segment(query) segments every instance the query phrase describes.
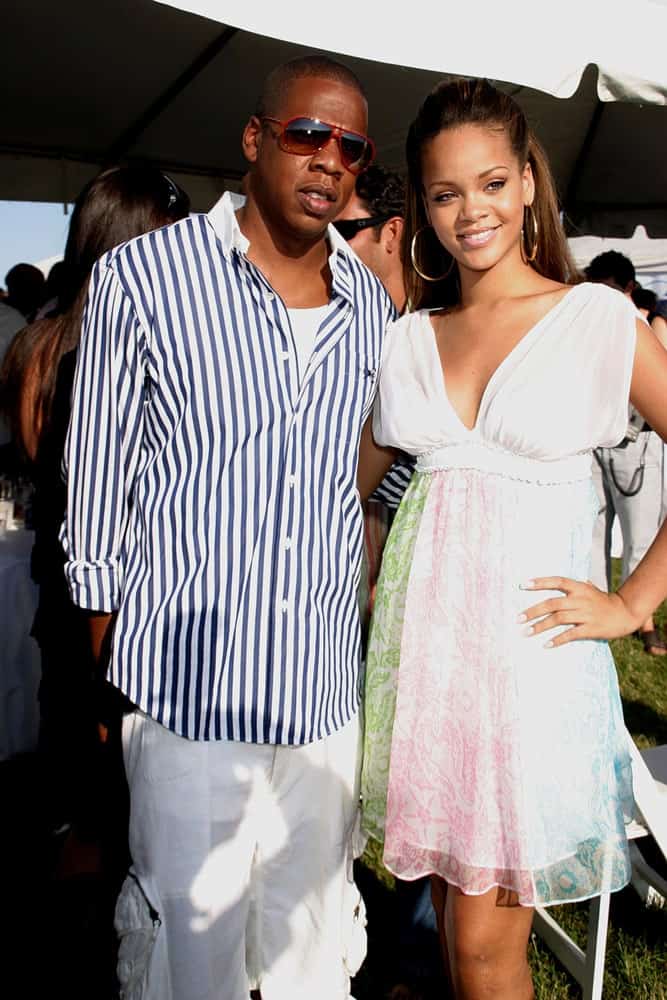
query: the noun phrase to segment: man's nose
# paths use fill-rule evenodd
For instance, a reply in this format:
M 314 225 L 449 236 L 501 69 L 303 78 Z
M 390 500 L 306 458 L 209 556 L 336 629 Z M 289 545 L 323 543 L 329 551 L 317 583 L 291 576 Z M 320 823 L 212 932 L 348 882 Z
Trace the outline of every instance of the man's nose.
M 340 146 L 340 142 L 336 135 L 332 135 L 328 141 L 318 150 L 311 156 L 311 165 L 332 174 L 339 175 L 343 174 L 345 167 L 342 161 Z

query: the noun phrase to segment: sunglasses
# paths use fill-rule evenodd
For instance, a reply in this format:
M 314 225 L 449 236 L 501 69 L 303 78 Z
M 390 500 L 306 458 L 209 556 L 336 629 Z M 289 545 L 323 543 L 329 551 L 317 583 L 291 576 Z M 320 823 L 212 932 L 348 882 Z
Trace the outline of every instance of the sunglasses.
M 334 138 L 338 144 L 341 160 L 345 168 L 354 174 L 359 174 L 371 164 L 375 155 L 375 147 L 373 141 L 365 135 L 344 129 L 317 119 L 306 117 L 297 117 L 284 121 L 268 116 L 263 116 L 260 120 L 273 122 L 279 126 L 278 144 L 283 151 L 297 155 L 309 156 L 322 149 Z
M 349 242 L 361 231 L 366 228 L 378 226 L 389 220 L 393 216 L 387 215 L 372 216 L 354 219 L 333 221 L 333 225 L 344 240 Z

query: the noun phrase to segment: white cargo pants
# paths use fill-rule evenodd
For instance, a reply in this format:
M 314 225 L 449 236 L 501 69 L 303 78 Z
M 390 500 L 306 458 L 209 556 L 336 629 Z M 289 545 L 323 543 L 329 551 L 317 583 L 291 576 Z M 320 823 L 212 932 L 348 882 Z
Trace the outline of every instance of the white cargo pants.
M 365 957 L 365 910 L 353 880 L 351 865 L 358 808 L 359 725 L 356 719 L 337 733 L 317 743 L 299 747 L 189 741 L 164 728 L 139 711 L 125 718 L 123 726 L 124 757 L 131 798 L 130 843 L 133 867 L 118 900 L 115 923 L 120 937 L 119 972 L 122 1000 L 248 1000 L 250 988 L 261 988 L 262 1000 L 347 1000 L 351 978 Z

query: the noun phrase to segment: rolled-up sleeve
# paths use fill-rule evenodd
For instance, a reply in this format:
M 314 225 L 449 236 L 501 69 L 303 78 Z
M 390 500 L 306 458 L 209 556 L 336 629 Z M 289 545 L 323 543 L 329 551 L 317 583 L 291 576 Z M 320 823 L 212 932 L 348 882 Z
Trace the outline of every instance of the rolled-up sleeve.
M 93 271 L 84 316 L 72 397 L 72 410 L 64 457 L 64 471 L 67 478 L 67 510 L 60 537 L 66 554 L 65 572 L 73 603 L 85 609 L 110 613 L 118 608 L 123 582 L 122 550 L 132 506 L 134 482 L 140 450 L 143 423 L 144 371 L 140 345 L 143 339 L 133 307 L 113 270 L 101 261 Z

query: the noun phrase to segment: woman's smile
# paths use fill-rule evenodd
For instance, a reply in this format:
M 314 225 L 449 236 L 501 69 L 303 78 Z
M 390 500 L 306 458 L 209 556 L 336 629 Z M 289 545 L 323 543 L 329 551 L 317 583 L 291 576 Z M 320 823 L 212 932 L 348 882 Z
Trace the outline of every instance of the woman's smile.
M 500 225 L 493 227 L 488 227 L 464 232 L 458 235 L 457 239 L 462 248 L 466 250 L 474 250 L 488 246 L 492 241 L 500 228 Z

